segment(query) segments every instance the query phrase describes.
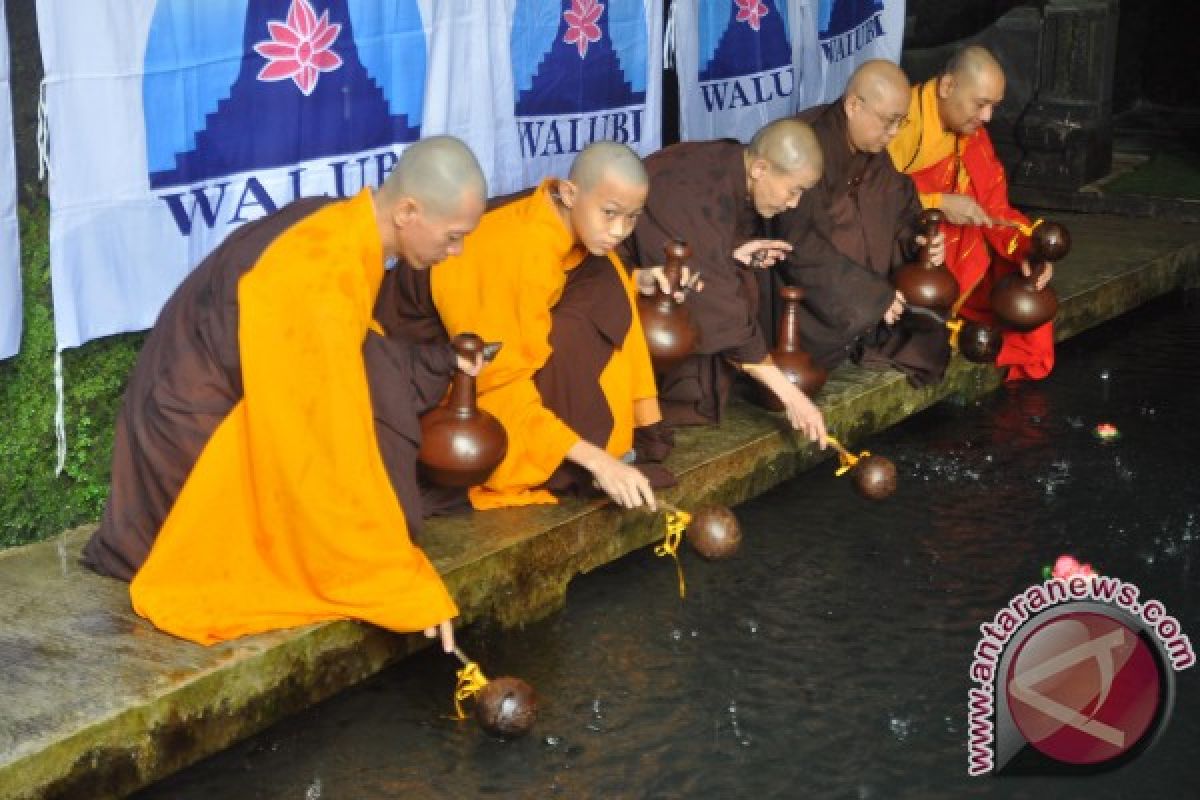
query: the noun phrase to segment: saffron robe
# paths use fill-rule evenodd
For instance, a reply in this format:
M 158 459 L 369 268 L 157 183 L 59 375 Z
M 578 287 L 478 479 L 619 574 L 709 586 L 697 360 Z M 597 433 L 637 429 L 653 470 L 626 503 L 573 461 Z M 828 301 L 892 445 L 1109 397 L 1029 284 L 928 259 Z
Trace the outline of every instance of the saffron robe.
M 937 107 L 937 78 L 912 88 L 908 116 L 913 121 L 892 140 L 888 151 L 897 169 L 912 176 L 925 208 L 938 207 L 943 193 L 963 194 L 973 198 L 990 217 L 1028 225 L 1029 219 L 1009 205 L 1005 171 L 983 126 L 966 137 L 944 130 Z M 942 227 L 946 240 L 946 264 L 960 284 L 960 316 L 993 325 L 996 321 L 990 306 L 990 292 L 996 281 L 1020 269 L 1020 262 L 1029 254 L 1030 238 L 1014 227 L 962 226 L 946 223 Z M 1052 321 L 1028 333 L 1004 330 L 997 365 L 1008 368 L 1007 380 L 1040 379 L 1048 375 L 1054 365 L 1054 339 Z
M 685 304 L 701 335 L 695 354 L 660 377 L 660 401 L 665 422 L 676 425 L 719 423 L 736 371 L 732 364 L 761 364 L 768 358 L 767 342 L 758 319 L 760 296 L 767 293 L 759 284 L 766 279 L 733 258 L 733 250 L 745 241 L 766 236 L 764 221 L 754 209 L 747 194 L 743 144 L 732 140 L 676 143 L 643 160 L 649 177 L 648 200 L 633 233 L 617 250 L 631 266 L 646 267 L 664 264 L 664 245 L 677 238 L 686 241 L 693 251 L 687 265 L 702 276 L 704 291 L 690 293 Z
M 507 456 L 482 486 L 469 489 L 470 504 L 479 509 L 558 502 L 551 490 L 562 489 L 583 475 L 564 464 L 567 452 L 583 438 L 620 459 L 632 450 L 636 428 L 661 420 L 648 350 L 634 303 L 636 289 L 616 254 L 601 258 L 589 256 L 556 212 L 549 179 L 531 194 L 487 212 L 476 230 L 466 236 L 462 254 L 434 266 L 430 279 L 433 302 L 449 336 L 470 331 L 504 346 L 477 378 L 478 406 L 497 417 L 508 433 Z
M 417 631 L 458 614 L 435 569 L 409 539 L 410 523 L 398 497 L 416 497 L 412 463 L 419 434 L 415 414 L 441 397 L 453 367 L 453 353 L 446 347 L 418 348 L 382 337 L 370 314 L 383 274 L 382 252 L 369 190 L 346 202 L 301 201 L 237 231 L 191 274 L 167 303 L 140 356 L 118 423 L 112 493 L 103 523 L 84 554 L 89 564 L 113 575 L 136 569 L 130 589 L 134 610 L 167 632 L 205 645 L 252 633 L 334 619 L 360 619 L 397 631 Z M 389 474 L 381 442 L 409 444 Z
M 824 153 L 825 169 L 819 182 L 802 196 L 796 208 L 782 213 L 773 222 L 777 235 L 793 245 L 793 253 L 778 269 L 787 282 L 806 289 L 799 317 L 802 343 L 821 365 L 831 369 L 847 355 L 866 366 L 893 367 L 906 374 L 913 385 L 922 386 L 941 380 L 950 355 L 946 331 L 913 331 L 900 324 L 889 326 L 880 320 L 894 298 L 895 290 L 890 279 L 893 270 L 916 258 L 917 217 L 922 208 L 911 179 L 898 173 L 886 153 L 853 153 L 849 147 L 846 116 L 842 101 L 805 110 L 798 117 L 812 126 Z M 823 243 L 828 242 L 849 262 L 829 255 Z

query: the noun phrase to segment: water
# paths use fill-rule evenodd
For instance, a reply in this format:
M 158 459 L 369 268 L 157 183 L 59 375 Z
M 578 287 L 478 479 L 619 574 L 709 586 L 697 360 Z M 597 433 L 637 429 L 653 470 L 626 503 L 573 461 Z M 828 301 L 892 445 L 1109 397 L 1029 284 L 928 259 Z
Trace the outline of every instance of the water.
M 492 674 L 516 674 L 531 682 L 543 696 L 542 716 L 532 736 L 512 743 L 490 739 L 472 724 L 448 720 L 455 662 L 428 652 L 142 793 L 142 798 L 641 797 L 791 797 L 912 798 L 1005 797 L 1200 797 L 1200 667 L 1177 674 L 1177 701 L 1168 730 L 1151 751 L 1119 771 L 1089 778 L 969 778 L 966 774 L 966 700 L 968 669 L 980 624 L 1040 575 L 1041 567 L 1066 551 L 1160 599 L 1200 647 L 1200 487 L 1195 480 L 1200 433 L 1193 415 L 1200 395 L 1200 311 L 1178 294 L 1064 345 L 1051 380 L 999 392 L 965 408 L 947 402 L 864 444 L 900 466 L 902 488 L 884 504 L 867 504 L 826 466 L 737 509 L 747 538 L 736 560 L 711 564 L 685 554 L 688 600 L 679 602 L 673 565 L 645 550 L 572 583 L 565 611 L 519 632 L 471 630 L 461 635 L 462 646 Z M 1119 426 L 1120 441 L 1101 444 L 1090 431 L 1103 420 Z

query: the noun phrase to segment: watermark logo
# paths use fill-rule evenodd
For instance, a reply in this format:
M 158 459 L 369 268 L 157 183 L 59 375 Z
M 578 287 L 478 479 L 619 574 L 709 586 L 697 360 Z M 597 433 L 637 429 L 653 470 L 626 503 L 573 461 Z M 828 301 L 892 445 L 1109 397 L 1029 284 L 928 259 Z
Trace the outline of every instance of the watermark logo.
M 1139 602 L 1140 590 L 1135 586 L 1110 576 L 1079 575 L 1069 578 L 1051 578 L 1016 595 L 991 621 L 980 626 L 981 636 L 973 655 L 968 706 L 968 774 L 1081 774 L 1115 769 L 1145 752 L 1165 729 L 1174 700 L 1174 673 L 1195 664 L 1194 652 L 1178 621 L 1157 600 Z

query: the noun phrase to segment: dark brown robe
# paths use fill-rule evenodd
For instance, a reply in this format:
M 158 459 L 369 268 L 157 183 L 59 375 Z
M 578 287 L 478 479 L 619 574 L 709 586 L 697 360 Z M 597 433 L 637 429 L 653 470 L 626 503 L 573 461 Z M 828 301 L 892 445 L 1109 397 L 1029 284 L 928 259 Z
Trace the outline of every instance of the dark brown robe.
M 271 243 L 293 225 L 331 201 L 327 197 L 301 200 L 234 232 L 185 279 L 165 305 L 145 342 L 127 388 L 116 426 L 110 494 L 100 525 L 83 550 L 84 564 L 103 574 L 129 581 L 144 562 L 161 527 L 208 439 L 243 396 L 238 335 L 238 282 Z M 415 347 L 409 342 L 368 333 L 363 352 L 381 454 L 411 531 L 419 531 L 422 515 L 415 482 L 415 458 L 420 439 L 417 415 L 435 404 L 445 392 L 454 366 L 453 351 L 445 344 Z
M 868 366 L 899 369 L 915 387 L 937 382 L 943 376 L 950 353 L 945 330 L 913 331 L 901 323 L 890 327 L 880 321 L 895 296 L 890 277 L 893 270 L 916 257 L 917 218 L 922 207 L 911 179 L 897 172 L 886 152 L 871 154 L 850 152 L 844 106 L 841 101 L 805 110 L 798 117 L 813 126 L 826 160 L 824 173 L 818 184 L 803 195 L 796 209 L 782 213 L 773 223 L 777 235 L 793 244 L 794 252 L 778 269 L 783 281 L 806 289 L 800 317 L 802 342 L 816 360 L 829 369 L 847 357 Z
M 664 245 L 677 237 L 686 241 L 693 251 L 688 265 L 703 276 L 704 290 L 689 294 L 686 305 L 701 334 L 697 354 L 659 378 L 659 394 L 665 421 L 672 425 L 718 423 L 736 371 L 730 364 L 759 364 L 766 358 L 768 349 L 758 318 L 760 276 L 731 257 L 735 248 L 747 240 L 765 237 L 764 221 L 755 211 L 747 194 L 743 144 L 732 140 L 678 143 L 644 159 L 650 182 L 647 204 L 631 237 L 618 249 L 627 266 L 646 267 L 664 263 Z

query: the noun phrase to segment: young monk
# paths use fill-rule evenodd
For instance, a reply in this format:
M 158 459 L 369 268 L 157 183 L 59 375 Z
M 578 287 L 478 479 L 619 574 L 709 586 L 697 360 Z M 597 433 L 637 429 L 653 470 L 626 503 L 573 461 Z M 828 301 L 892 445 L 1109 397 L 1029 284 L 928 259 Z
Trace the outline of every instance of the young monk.
M 640 270 L 637 279 L 651 292 L 660 278 L 664 244 L 674 239 L 684 239 L 693 249 L 689 267 L 703 279 L 703 291 L 692 294 L 686 303 L 700 334 L 699 352 L 661 377 L 660 396 L 666 421 L 673 425 L 718 424 L 737 369 L 765 385 L 780 399 L 793 426 L 824 447 L 824 419 L 816 407 L 769 359 L 766 338 L 759 322 L 761 268 L 769 267 L 791 250 L 789 243 L 765 238 L 765 221 L 795 206 L 822 175 L 822 152 L 808 125 L 788 118 L 767 124 L 747 146 L 733 140 L 679 143 L 654 154 L 645 160 L 651 187 L 646 209 L 621 254 Z
M 894 325 L 905 307 L 905 299 L 890 283 L 892 270 L 915 259 L 924 237 L 917 234 L 917 219 L 922 207 L 911 179 L 897 172 L 885 150 L 888 144 L 908 122 L 909 82 L 901 69 L 889 60 L 870 60 L 855 70 L 841 99 L 803 111 L 798 117 L 811 125 L 825 156 L 825 170 L 818 184 L 803 196 L 798 206 L 776 217 L 776 234 L 794 248 L 780 270 L 785 282 L 806 289 L 800 316 L 802 345 L 823 367 L 832 368 L 848 357 L 871 366 L 892 367 L 904 372 L 916 387 L 941 380 L 950 355 L 946 330 L 917 331 Z M 938 234 L 930 251 L 935 264 L 943 263 L 944 235 Z
M 599 141 L 579 153 L 566 180 L 546 180 L 531 194 L 485 214 L 477 230 L 467 237 L 461 254 L 437 266 L 431 274 L 432 299 L 450 337 L 469 329 L 504 346 L 477 382 L 479 406 L 495 415 L 508 432 L 508 456 L 482 486 L 470 489 L 470 501 L 477 510 L 557 501 L 553 492 L 597 486 L 623 507 L 656 506 L 651 483 L 670 484 L 674 479 L 660 467 L 629 465 L 636 431 L 656 430 L 661 419 L 648 351 L 634 303 L 635 287 L 613 250 L 630 233 L 646 199 L 646 176 L 639 157 L 625 145 Z
M 129 580 L 134 610 L 168 633 L 206 644 L 258 632 L 330 619 L 355 618 L 398 631 L 441 631 L 444 648 L 453 649 L 452 619 L 458 611 L 433 566 L 409 539 L 421 517 L 415 503 L 415 442 L 394 433 L 416 431 L 417 415 L 443 395 L 456 360 L 448 345 L 419 348 L 382 337 L 371 312 L 387 258 L 395 257 L 424 270 L 457 250 L 482 214 L 487 191 L 482 173 L 471 152 L 455 138 L 435 137 L 409 146 L 382 188 L 341 201 L 305 199 L 238 230 L 196 268 L 166 304 L 139 357 L 118 421 L 110 498 L 100 526 L 84 551 L 85 563 L 102 573 Z M 388 462 L 380 453 L 385 440 L 390 450 Z M 480 364 L 458 364 L 474 373 Z
M 994 321 L 989 298 L 994 282 L 1018 269 L 1028 276 L 1030 238 L 1018 226 L 1027 226 L 1030 220 L 1009 205 L 1005 172 L 984 127 L 1004 95 L 1005 77 L 999 62 L 984 48 L 973 44 L 954 54 L 940 75 L 912 89 L 907 116 L 914 121 L 897 135 L 887 147 L 897 169 L 912 176 L 924 207 L 939 207 L 946 215 L 946 266 L 955 274 L 960 288 L 961 316 L 990 324 Z M 1052 322 L 1029 332 L 1004 331 L 997 365 L 1008 367 L 1007 380 L 1040 379 L 1050 374 L 1054 359 Z M 1053 270 L 1049 265 L 1038 278 L 1039 290 L 1050 280 Z

